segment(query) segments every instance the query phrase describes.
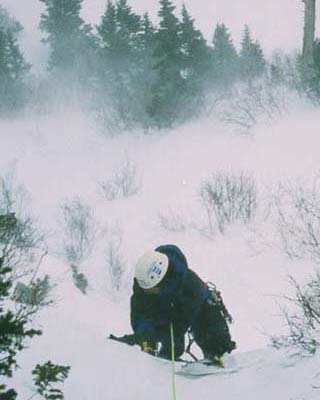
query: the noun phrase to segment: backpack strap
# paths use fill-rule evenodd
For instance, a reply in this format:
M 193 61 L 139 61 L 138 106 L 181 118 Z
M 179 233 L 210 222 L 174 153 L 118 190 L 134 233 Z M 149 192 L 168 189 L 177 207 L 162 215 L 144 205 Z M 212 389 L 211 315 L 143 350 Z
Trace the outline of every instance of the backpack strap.
M 207 289 L 210 292 L 211 298 L 209 298 L 208 303 L 219 307 L 221 314 L 228 323 L 230 324 L 234 322 L 233 318 L 227 309 L 223 301 L 221 293 L 213 282 L 209 281 L 206 282 L 202 280 L 199 276 L 193 269 L 189 268 L 190 271 L 195 275 L 196 275 L 199 280 L 203 282 L 203 284 Z
M 234 322 L 233 318 L 227 309 L 223 301 L 222 297 L 221 292 L 217 289 L 215 284 L 209 281 L 210 282 L 206 282 L 206 285 L 211 294 L 211 299 L 208 300 L 210 304 L 218 306 L 220 310 L 222 315 L 225 319 L 230 324 Z

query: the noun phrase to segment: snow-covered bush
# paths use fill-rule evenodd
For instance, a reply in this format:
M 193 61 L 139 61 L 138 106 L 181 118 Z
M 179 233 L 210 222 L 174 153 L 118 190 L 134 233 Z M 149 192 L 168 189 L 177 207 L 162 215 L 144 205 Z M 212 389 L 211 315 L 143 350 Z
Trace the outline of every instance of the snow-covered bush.
M 213 111 L 218 115 L 221 120 L 229 125 L 238 132 L 248 134 L 258 124 L 275 122 L 289 114 L 293 104 L 300 102 L 303 95 L 299 74 L 293 60 L 288 57 L 278 55 L 265 73 L 261 78 L 244 82 L 240 82 L 231 87 L 226 96 L 221 96 L 218 102 L 214 106 Z
M 96 105 L 94 113 L 95 119 L 103 134 L 113 137 L 117 136 L 124 132 L 127 128 L 128 129 L 126 124 L 121 117 L 121 116 L 114 106 L 111 101 L 110 101 L 105 97 L 101 100 L 96 99 Z
M 290 258 L 305 258 L 313 260 L 318 266 L 320 259 L 320 207 L 319 176 L 310 184 L 304 184 L 303 186 L 297 182 L 290 182 L 280 185 L 279 189 L 274 201 L 277 218 L 277 226 L 283 250 Z M 296 306 L 296 313 L 290 313 L 286 310 L 282 310 L 288 329 L 288 334 L 278 337 L 273 337 L 272 342 L 275 347 L 296 347 L 313 354 L 319 348 L 320 342 L 320 273 L 318 269 L 313 278 L 306 284 L 302 286 L 294 279 L 290 278 L 291 283 L 295 291 L 295 296 L 286 299 Z
M 102 192 L 104 198 L 110 201 L 120 198 L 128 197 L 133 195 L 137 193 L 140 189 L 141 185 L 138 176 L 138 172 L 136 164 L 126 157 L 118 167 L 114 171 L 111 177 L 98 183 Z
M 109 286 L 111 291 L 116 292 L 120 292 L 121 289 L 124 283 L 124 280 L 126 268 L 123 255 L 121 249 L 122 244 L 122 240 L 120 236 L 118 236 L 110 239 L 107 244 L 106 255 L 106 260 L 107 270 L 109 277 Z
M 238 221 L 246 223 L 253 219 L 255 215 L 257 204 L 257 197 L 254 179 L 250 176 L 245 174 L 235 175 L 220 171 L 213 174 L 210 178 L 203 182 L 200 188 L 200 198 L 207 215 L 209 224 L 209 228 L 212 232 L 217 228 L 223 234 L 227 225 Z
M 319 177 L 312 185 L 303 187 L 297 183 L 288 183 L 279 187 L 278 193 L 275 197 L 275 202 L 278 219 L 278 228 L 282 243 L 283 249 L 289 257 L 305 257 L 310 258 L 318 263 L 320 260 L 320 206 Z
M 1 221 L 0 232 L 0 250 L 4 259 L 6 264 L 12 266 L 15 275 L 20 276 L 28 273 L 32 273 L 32 268 L 28 271 L 25 266 L 31 262 L 36 258 L 39 251 L 42 253 L 45 252 L 45 246 L 44 235 L 36 225 L 35 221 L 28 211 L 30 207 L 27 196 L 27 192 L 24 186 L 16 183 L 13 175 L 9 175 L 2 177 L 0 175 L 0 217 Z
M 71 265 L 79 266 L 91 253 L 94 243 L 96 228 L 96 224 L 93 212 L 90 206 L 84 203 L 78 196 L 74 198 L 66 201 L 61 205 L 60 212 L 61 212 L 60 221 L 63 232 L 62 252 L 67 262 Z
M 43 259 L 47 254 L 44 235 L 36 225 L 33 218 L 26 210 L 30 208 L 28 202 L 26 189 L 21 185 L 16 184 L 13 175 L 8 175 L 5 177 L 0 177 L 0 256 L 4 265 L 10 267 L 11 277 L 14 283 L 13 299 L 17 307 L 23 310 L 21 315 L 32 315 L 41 308 L 50 304 L 49 294 L 53 286 L 49 276 L 39 277 L 38 274 Z
M 268 72 L 268 74 L 273 84 L 277 85 L 281 85 L 285 87 L 289 90 L 297 92 L 299 96 L 303 96 L 303 89 L 304 91 L 299 61 L 299 55 L 289 55 L 279 50 L 274 53 L 271 60 Z
M 60 213 L 61 211 L 60 220 L 63 232 L 62 251 L 62 255 L 69 264 L 72 271 L 72 277 L 75 285 L 81 292 L 85 294 L 88 286 L 88 282 L 86 277 L 83 272 L 80 272 L 80 267 L 84 260 L 88 258 L 92 251 L 96 234 L 96 223 L 93 212 L 90 206 L 85 204 L 80 198 L 77 197 L 66 201 L 61 205 Z
M 162 229 L 173 232 L 183 232 L 187 229 L 187 224 L 184 219 L 183 215 L 178 211 L 174 211 L 172 208 L 168 207 L 164 210 L 159 211 L 158 216 L 159 223 Z
M 224 104 L 221 113 L 221 117 L 222 121 L 230 125 L 238 131 L 242 133 L 250 133 L 253 127 L 260 123 L 267 123 L 281 119 L 284 115 L 288 113 L 288 98 L 292 97 L 288 92 L 287 88 L 281 85 L 274 85 L 267 79 L 255 81 L 249 84 L 239 84 L 234 86 L 231 90 L 228 100 Z
M 288 329 L 288 333 L 285 335 L 272 337 L 271 340 L 274 347 L 279 348 L 283 347 L 292 348 L 297 348 L 304 352 L 315 353 L 320 345 L 320 272 L 318 271 L 312 280 L 304 286 L 302 287 L 292 278 L 290 278 L 295 290 L 295 296 L 292 298 L 286 299 L 295 304 L 296 309 L 296 313 L 290 313 L 283 309 L 283 313 Z

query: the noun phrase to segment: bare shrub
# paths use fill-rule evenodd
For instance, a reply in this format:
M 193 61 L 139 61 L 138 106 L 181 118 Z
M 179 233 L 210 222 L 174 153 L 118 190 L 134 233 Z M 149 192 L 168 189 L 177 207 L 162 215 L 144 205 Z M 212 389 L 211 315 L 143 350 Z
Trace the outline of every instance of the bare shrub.
M 290 113 L 291 104 L 299 99 L 302 95 L 298 88 L 299 83 L 293 75 L 291 80 L 283 78 L 285 72 L 279 62 L 266 72 L 262 78 L 244 83 L 243 82 L 235 84 L 228 92 L 226 96 L 219 101 L 214 109 L 222 121 L 229 125 L 239 133 L 249 134 L 256 125 L 263 123 L 270 123 L 278 121 Z
M 61 223 L 63 231 L 62 254 L 71 267 L 72 273 L 72 278 L 75 285 L 83 294 L 86 294 L 88 286 L 88 281 L 84 273 L 80 271 L 80 266 L 83 261 L 90 256 L 93 248 L 96 232 L 96 224 L 93 212 L 90 206 L 83 203 L 80 198 L 77 197 L 65 202 L 61 207 L 60 223 Z
M 26 189 L 21 185 L 16 184 L 13 175 L 8 175 L 4 177 L 0 177 L 0 217 L 1 221 L 0 228 L 0 249 L 2 252 L 2 257 L 7 265 L 14 267 L 21 266 L 18 268 L 12 268 L 17 275 L 23 275 L 22 266 L 31 262 L 36 256 L 38 251 L 44 252 L 45 246 L 44 235 L 36 225 L 35 221 L 32 217 L 26 210 L 30 208 L 28 202 Z
M 282 243 L 283 249 L 288 256 L 292 258 L 298 258 L 305 257 L 310 258 L 317 262 L 320 262 L 320 203 L 319 180 L 318 178 L 311 187 L 303 187 L 296 183 L 289 183 L 280 186 L 274 202 L 276 207 L 278 218 L 278 228 Z
M 119 114 L 114 108 L 111 103 L 104 98 L 103 102 L 101 101 L 99 106 L 95 112 L 95 118 L 102 132 L 107 136 L 115 137 L 118 136 L 125 131 L 127 127 Z
M 232 90 L 230 95 L 228 107 L 224 111 L 221 120 L 232 126 L 237 130 L 244 133 L 249 133 L 253 127 L 262 122 L 271 122 L 281 119 L 283 115 L 288 113 L 286 98 L 288 96 L 286 88 L 272 85 L 269 80 L 263 81 L 256 81 L 248 85 L 235 86 Z
M 101 189 L 104 197 L 105 198 L 110 201 L 114 200 L 118 198 L 122 198 L 131 196 L 137 193 L 140 189 L 140 183 L 138 177 L 137 167 L 135 163 L 131 161 L 127 156 L 118 167 L 114 170 L 113 174 L 110 178 L 103 181 L 99 183 Z
M 206 180 L 200 187 L 200 198 L 206 212 L 208 218 L 210 231 L 214 231 L 217 225 L 220 232 L 224 233 L 226 225 L 239 221 L 246 223 L 253 219 L 255 215 L 257 203 L 255 182 L 251 176 L 229 174 L 221 171 L 213 174 L 210 179 Z
M 319 176 L 311 184 L 306 182 L 303 186 L 298 182 L 289 182 L 280 185 L 277 193 L 274 197 L 274 203 L 277 220 L 277 227 L 281 242 L 283 251 L 291 258 L 307 258 L 313 260 L 318 264 L 320 260 L 320 207 Z M 297 348 L 304 352 L 313 353 L 319 348 L 320 342 L 320 274 L 318 270 L 313 278 L 306 284 L 302 286 L 294 279 L 291 276 L 290 281 L 295 293 L 293 297 L 285 298 L 296 308 L 296 312 L 288 312 L 285 308 L 282 311 L 288 330 L 288 334 L 271 338 L 273 345 L 278 348 L 282 347 Z
M 42 261 L 47 253 L 44 235 L 37 226 L 31 215 L 27 212 L 30 208 L 26 190 L 23 185 L 16 184 L 13 173 L 4 177 L 0 177 L 0 253 L 1 263 L 5 266 L 10 268 L 11 279 L 14 284 L 14 293 L 13 298 L 21 318 L 28 318 L 35 313 L 40 308 L 52 303 L 48 298 L 49 293 L 53 287 L 48 276 L 41 278 L 37 277 Z
M 276 51 L 273 55 L 270 65 L 269 72 L 269 77 L 273 84 L 277 85 L 281 85 L 285 87 L 298 93 L 299 96 L 303 96 L 303 85 L 301 73 L 297 56 L 290 56 L 286 54 L 281 51 Z
M 122 241 L 121 237 L 114 237 L 108 242 L 106 252 L 106 261 L 107 269 L 110 281 L 110 287 L 112 291 L 119 292 L 123 286 L 125 273 L 126 268 L 123 256 L 121 251 Z
M 42 262 L 47 253 L 43 239 L 43 235 L 35 227 L 31 217 L 20 217 L 22 211 L 25 205 L 21 203 L 19 208 L 14 207 L 15 192 L 10 190 L 1 192 L 1 202 L 2 210 L 0 214 L 0 265 L 10 273 L 11 289 L 10 301 L 8 303 L 8 307 L 14 307 L 17 315 L 20 320 L 27 320 L 41 308 L 49 305 L 53 302 L 47 298 L 53 286 L 48 275 L 40 279 L 38 275 Z
M 318 271 L 314 278 L 306 285 L 302 288 L 291 276 L 290 280 L 295 290 L 295 297 L 286 299 L 296 306 L 297 311 L 292 314 L 283 308 L 283 315 L 285 319 L 288 330 L 286 335 L 272 337 L 271 341 L 274 347 L 279 348 L 285 347 L 288 348 L 297 348 L 304 352 L 315 353 L 320 345 L 320 274 Z
M 84 204 L 80 198 L 77 197 L 66 201 L 61 205 L 61 212 L 60 221 L 63 231 L 63 254 L 69 264 L 79 266 L 79 264 L 91 254 L 94 242 L 96 230 L 96 225 L 92 209 L 89 205 Z
M 167 206 L 166 210 L 163 210 L 158 213 L 158 217 L 161 228 L 167 231 L 176 232 L 183 232 L 187 229 L 187 225 L 182 214 L 178 211 L 174 211 L 172 208 L 168 207 Z

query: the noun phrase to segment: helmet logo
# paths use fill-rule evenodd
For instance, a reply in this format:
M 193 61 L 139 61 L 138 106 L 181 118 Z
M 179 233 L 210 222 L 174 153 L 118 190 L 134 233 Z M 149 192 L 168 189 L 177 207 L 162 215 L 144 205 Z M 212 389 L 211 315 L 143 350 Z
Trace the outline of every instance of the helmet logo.
M 155 274 L 159 276 L 161 275 L 162 271 L 160 267 L 155 263 L 153 264 L 148 268 L 147 272 L 148 276 L 150 276 L 152 279 L 154 274 Z

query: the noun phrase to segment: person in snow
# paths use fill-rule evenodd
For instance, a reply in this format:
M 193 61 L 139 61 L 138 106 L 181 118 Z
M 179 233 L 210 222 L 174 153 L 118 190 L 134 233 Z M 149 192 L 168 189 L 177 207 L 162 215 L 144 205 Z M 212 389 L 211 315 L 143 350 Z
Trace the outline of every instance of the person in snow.
M 136 342 L 141 345 L 141 349 L 154 355 L 159 343 L 161 344 L 158 356 L 167 359 L 171 358 L 171 335 L 173 331 L 175 348 L 175 359 L 179 359 L 185 350 L 185 335 L 189 328 L 195 341 L 201 349 L 205 358 L 218 361 L 225 353 L 229 353 L 237 346 L 231 338 L 227 322 L 220 303 L 216 300 L 211 290 L 188 266 L 186 258 L 180 249 L 173 245 L 163 245 L 143 255 L 138 261 L 135 267 L 133 294 L 131 298 L 131 322 Z

